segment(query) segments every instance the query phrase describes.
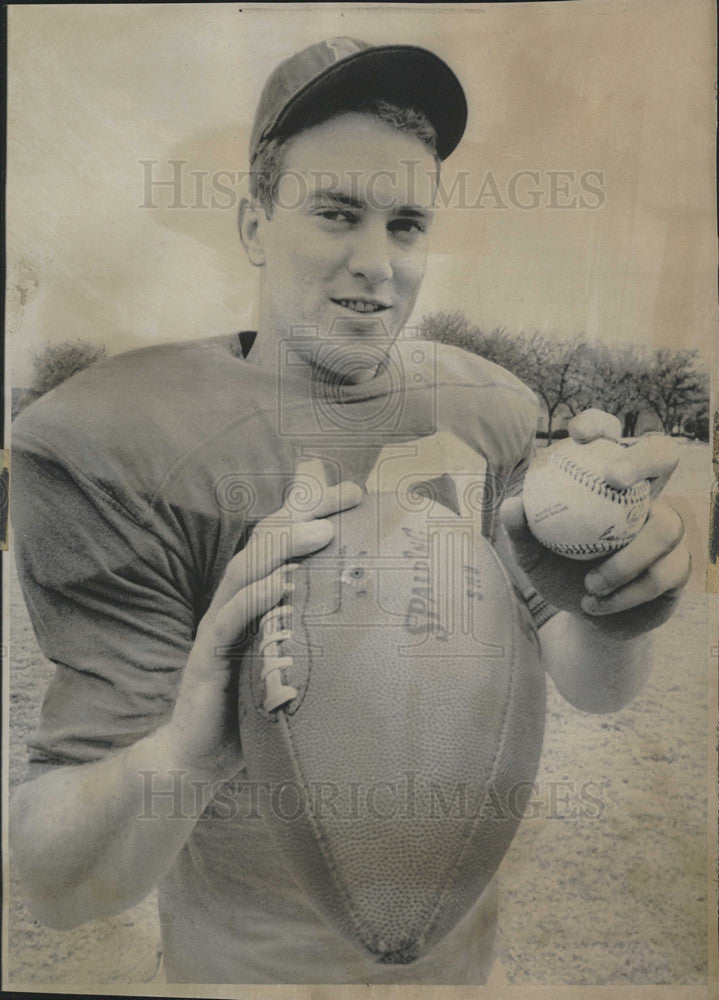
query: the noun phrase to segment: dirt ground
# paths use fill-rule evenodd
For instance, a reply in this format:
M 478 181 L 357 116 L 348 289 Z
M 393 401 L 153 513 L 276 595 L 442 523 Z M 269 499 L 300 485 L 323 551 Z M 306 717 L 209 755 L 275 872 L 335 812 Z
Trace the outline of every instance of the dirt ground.
M 708 673 L 716 657 L 716 632 L 709 628 L 703 576 L 710 468 L 709 446 L 685 444 L 678 470 L 666 492 L 683 516 L 694 555 L 695 572 L 677 614 L 653 637 L 653 672 L 643 692 L 625 710 L 609 716 L 590 716 L 568 706 L 550 685 L 543 761 L 528 811 L 500 871 L 500 920 L 497 955 L 509 983 L 624 984 L 699 984 L 707 980 L 707 919 L 713 908 L 707 901 L 707 756 L 711 729 L 708 718 Z M 159 939 L 154 898 L 111 920 L 93 922 L 68 933 L 46 930 L 30 917 L 17 893 L 16 878 L 10 873 L 5 924 L 9 938 L 9 967 L 5 969 L 6 986 L 29 989 L 51 982 L 59 987 L 91 988 L 93 983 L 143 984 L 155 975 Z M 10 647 L 10 785 L 22 780 L 25 763 L 24 738 L 32 730 L 51 667 L 39 655 L 18 588 L 13 582 Z

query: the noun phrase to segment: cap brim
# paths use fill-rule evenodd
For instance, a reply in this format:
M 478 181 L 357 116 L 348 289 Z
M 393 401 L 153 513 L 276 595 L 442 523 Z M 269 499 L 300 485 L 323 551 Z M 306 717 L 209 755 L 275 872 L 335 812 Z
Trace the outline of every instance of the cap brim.
M 441 160 L 446 159 L 458 145 L 466 126 L 467 104 L 463 89 L 453 71 L 438 57 L 427 50 L 415 46 L 393 45 L 362 50 L 330 66 L 298 92 L 286 106 L 272 127 L 271 134 L 289 134 L 331 114 L 356 107 L 360 101 L 378 99 L 423 112 L 435 128 L 437 135 L 437 152 Z

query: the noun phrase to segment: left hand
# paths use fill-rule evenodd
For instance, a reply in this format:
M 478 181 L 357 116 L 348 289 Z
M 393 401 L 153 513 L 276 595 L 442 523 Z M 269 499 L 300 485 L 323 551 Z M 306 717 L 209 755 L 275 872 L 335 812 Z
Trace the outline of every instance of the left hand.
M 678 447 L 672 439 L 659 435 L 650 435 L 624 450 L 621 460 L 603 470 L 605 481 L 617 488 L 626 488 L 646 478 L 650 480 L 652 505 L 646 522 L 635 538 L 622 549 L 608 557 L 588 563 L 567 559 L 552 552 L 536 540 L 528 528 L 521 497 L 513 497 L 502 504 L 500 515 L 519 565 L 542 596 L 557 607 L 579 616 L 599 630 L 615 633 L 619 638 L 629 638 L 657 627 L 669 618 L 691 573 L 691 557 L 682 540 L 684 531 L 680 516 L 660 495 L 678 463 Z M 584 444 L 602 437 L 618 440 L 621 429 L 617 418 L 598 410 L 587 410 L 572 420 L 568 428 L 572 438 Z

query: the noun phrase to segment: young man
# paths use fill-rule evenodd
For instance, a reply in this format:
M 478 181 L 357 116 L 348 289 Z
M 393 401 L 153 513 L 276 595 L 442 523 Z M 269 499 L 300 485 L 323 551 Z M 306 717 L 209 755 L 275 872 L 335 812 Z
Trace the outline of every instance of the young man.
M 658 497 L 677 460 L 670 443 L 656 437 L 635 446 L 607 476 L 620 486 L 651 477 L 656 498 L 647 524 L 631 544 L 592 570 L 550 554 L 528 535 L 520 493 L 538 416 L 533 395 L 507 372 L 461 351 L 399 341 L 423 278 L 438 166 L 462 137 L 466 114 L 464 94 L 452 71 L 431 53 L 409 46 L 372 47 L 350 39 L 332 39 L 298 53 L 274 71 L 263 92 L 251 138 L 253 193 L 242 205 L 239 231 L 249 258 L 261 271 L 258 333 L 134 351 L 94 366 L 31 407 L 16 423 L 14 437 L 14 539 L 20 576 L 41 649 L 58 665 L 31 748 L 29 780 L 17 791 L 11 824 L 14 855 L 34 914 L 55 927 L 67 927 L 132 906 L 158 884 L 167 978 L 176 982 L 371 982 L 482 983 L 489 969 L 494 900 L 487 891 L 469 916 L 425 958 L 407 967 L 374 966 L 342 939 L 295 886 L 258 813 L 242 801 L 242 751 L 237 709 L 237 658 L 221 652 L 241 640 L 249 623 L 279 602 L 292 578 L 286 562 L 325 546 L 333 533 L 327 515 L 357 503 L 380 454 L 440 432 L 472 449 L 485 487 L 482 527 L 518 580 L 536 620 L 546 666 L 569 701 L 591 711 L 615 710 L 635 694 L 646 670 L 645 634 L 667 618 L 690 571 L 679 519 Z M 590 410 L 576 420 L 571 431 L 580 440 L 619 435 L 615 418 Z M 308 504 L 287 490 L 317 486 Z M 447 469 L 417 470 L 439 480 Z

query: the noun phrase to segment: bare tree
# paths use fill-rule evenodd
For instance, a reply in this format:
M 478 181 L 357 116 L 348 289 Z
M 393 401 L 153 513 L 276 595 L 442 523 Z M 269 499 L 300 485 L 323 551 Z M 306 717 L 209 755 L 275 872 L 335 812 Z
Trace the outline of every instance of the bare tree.
M 681 431 L 685 422 L 690 419 L 696 420 L 709 411 L 709 373 L 698 362 L 698 352 L 694 350 L 673 351 L 663 349 L 655 352 L 652 363 L 644 374 L 641 381 L 641 396 L 660 420 L 665 433 L 670 434 L 673 430 Z
M 17 412 L 82 370 L 94 363 L 107 357 L 107 350 L 104 346 L 91 344 L 82 340 L 77 340 L 47 345 L 35 354 L 33 361 L 33 373 L 30 385 L 17 405 Z
M 504 327 L 497 327 L 488 334 L 484 333 L 479 326 L 470 322 L 464 313 L 459 310 L 449 313 L 440 312 L 423 315 L 419 327 L 420 335 L 425 339 L 456 346 L 481 356 L 522 378 L 530 370 L 524 352 L 523 339 L 508 333 Z
M 599 343 L 593 344 L 583 343 L 577 345 L 579 385 L 574 398 L 567 403 L 573 415 L 589 407 L 596 407 L 623 419 L 623 436 L 633 436 L 641 407 L 643 403 L 641 389 L 648 365 L 646 358 L 633 346 L 624 346 L 618 349 Z
M 481 353 L 480 348 L 484 339 L 481 329 L 477 325 L 472 325 L 464 313 L 458 310 L 451 312 L 440 312 L 423 315 L 419 325 L 419 333 L 423 339 L 452 345 L 474 353 Z
M 454 345 L 486 358 L 513 373 L 535 391 L 546 409 L 548 423 L 548 443 L 552 440 L 553 425 L 560 407 L 566 407 L 572 415 L 590 407 L 598 407 L 622 419 L 623 436 L 634 436 L 640 411 L 649 407 L 658 417 L 667 434 L 677 427 L 703 437 L 708 436 L 709 390 L 708 372 L 698 361 L 698 352 L 661 350 L 650 356 L 631 345 L 614 348 L 602 343 L 591 343 L 579 338 L 562 341 L 538 333 L 511 335 L 502 326 L 486 334 L 460 311 L 424 315 L 420 323 L 420 333 L 426 339 Z
M 540 333 L 536 332 L 528 336 L 520 335 L 518 342 L 523 359 L 524 369 L 520 377 L 533 389 L 543 403 L 547 413 L 548 422 L 547 441 L 551 444 L 554 418 L 560 406 L 569 406 L 575 399 L 582 386 L 579 370 L 581 359 L 582 343 L 578 341 L 562 342 L 551 339 Z
M 505 328 L 496 328 L 484 337 L 479 353 L 488 360 L 495 363 L 516 375 L 520 379 L 526 382 L 530 369 L 522 338 L 507 333 Z

